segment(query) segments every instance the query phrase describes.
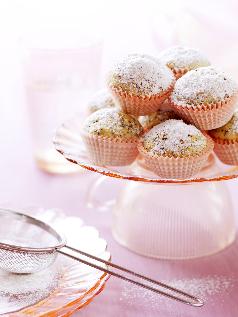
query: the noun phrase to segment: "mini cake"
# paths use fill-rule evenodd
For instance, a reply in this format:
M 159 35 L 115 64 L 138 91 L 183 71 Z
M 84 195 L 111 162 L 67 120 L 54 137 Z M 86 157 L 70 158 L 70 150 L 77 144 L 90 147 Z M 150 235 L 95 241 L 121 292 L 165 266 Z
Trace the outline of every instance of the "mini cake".
M 137 145 L 139 137 L 144 130 L 137 119 L 116 109 L 101 109 L 90 115 L 85 121 L 83 126 L 82 137 L 88 151 L 90 160 L 95 164 L 101 165 L 122 166 L 131 164 L 135 159 L 138 153 Z
M 192 70 L 196 69 L 200 67 L 209 66 L 210 64 L 209 60 L 198 50 L 191 48 L 179 46 L 175 46 L 161 52 L 161 53 L 158 57 L 172 70 L 174 74 L 177 79 L 179 78 L 189 71 Z
M 210 136 L 211 136 L 215 143 L 215 147 L 214 150 L 219 159 L 224 163 L 230 165 L 238 165 L 238 109 L 234 114 L 229 122 L 223 126 L 217 129 L 209 131 Z
M 144 160 L 143 166 L 154 172 L 161 177 L 173 179 L 180 178 L 186 179 L 196 175 L 206 162 L 210 153 L 213 151 L 213 142 L 211 138 L 200 131 L 193 125 L 189 125 L 180 120 L 171 119 L 159 124 L 160 125 L 155 126 L 141 137 L 138 148 Z
M 158 110 L 161 103 L 168 98 L 174 86 L 175 78 L 171 70 L 164 64 L 160 63 L 159 59 L 152 57 L 148 55 L 132 54 L 123 59 L 122 61 L 115 65 L 109 74 L 108 79 L 108 85 L 111 92 L 124 112 L 137 116 L 150 114 Z
M 171 105 L 174 111 L 185 120 L 193 124 L 202 130 L 211 130 L 222 126 L 230 120 L 233 114 L 236 100 L 237 98 L 237 85 L 231 78 L 218 71 L 211 66 L 207 67 L 203 67 L 190 71 L 176 81 L 173 93 L 171 95 Z
M 116 107 L 116 106 L 111 94 L 105 89 L 97 92 L 91 99 L 88 103 L 88 113 L 90 114 L 98 110 L 105 108 L 112 108 Z
M 146 116 L 143 116 L 139 117 L 139 121 L 143 127 L 145 131 L 149 130 L 155 126 L 156 125 L 170 119 L 176 119 L 179 117 L 174 113 L 176 112 L 163 110 L 158 110 L 158 111 Z

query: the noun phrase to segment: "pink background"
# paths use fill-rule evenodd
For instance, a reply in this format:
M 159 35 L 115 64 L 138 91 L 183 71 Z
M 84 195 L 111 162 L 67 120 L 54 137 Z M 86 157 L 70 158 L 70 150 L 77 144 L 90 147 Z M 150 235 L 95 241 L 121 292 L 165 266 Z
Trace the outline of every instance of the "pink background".
M 99 229 L 101 236 L 106 239 L 114 261 L 154 278 L 167 281 L 182 278 L 202 278 L 218 276 L 228 278 L 234 281 L 222 292 L 207 296 L 204 308 L 192 308 L 160 297 L 156 298 L 113 278 L 109 280 L 104 291 L 88 306 L 75 315 L 88 317 L 105 316 L 152 316 L 194 317 L 198 316 L 235 317 L 238 313 L 237 293 L 238 289 L 238 246 L 237 242 L 223 252 L 208 258 L 188 261 L 176 261 L 154 260 L 136 255 L 119 246 L 112 238 L 110 230 L 111 212 L 104 212 L 86 207 L 87 187 L 95 181 L 98 176 L 85 172 L 73 175 L 59 176 L 47 175 L 37 169 L 32 158 L 32 150 L 31 137 L 25 104 L 21 63 L 21 49 L 22 39 L 29 33 L 34 38 L 34 30 L 40 31 L 41 35 L 47 34 L 47 28 L 53 28 L 60 39 L 62 28 L 68 35 L 67 23 L 53 25 L 52 21 L 73 21 L 70 25 L 70 34 L 77 37 L 77 30 L 89 31 L 96 28 L 105 41 L 103 63 L 103 74 L 117 57 L 132 51 L 151 53 L 155 54 L 168 45 L 181 43 L 201 48 L 215 63 L 230 72 L 238 79 L 237 46 L 238 25 L 237 20 L 237 1 L 144 1 L 143 5 L 135 1 L 121 1 L 116 3 L 112 1 L 102 1 L 92 4 L 92 1 L 76 1 L 70 8 L 67 0 L 62 6 L 56 1 L 39 1 L 34 8 L 31 1 L 10 1 L 0 5 L 0 143 L 1 158 L 0 165 L 1 178 L 0 191 L 0 202 L 2 206 L 21 208 L 32 206 L 63 209 L 68 215 L 79 215 L 88 225 L 94 225 Z M 226 182 L 231 191 L 236 209 L 238 208 L 237 195 L 237 180 Z M 85 17 L 83 21 L 88 27 L 81 26 L 83 16 L 77 17 L 80 11 Z M 117 192 L 117 182 L 109 181 L 112 187 Z M 71 10 L 74 20 L 67 12 L 66 8 Z

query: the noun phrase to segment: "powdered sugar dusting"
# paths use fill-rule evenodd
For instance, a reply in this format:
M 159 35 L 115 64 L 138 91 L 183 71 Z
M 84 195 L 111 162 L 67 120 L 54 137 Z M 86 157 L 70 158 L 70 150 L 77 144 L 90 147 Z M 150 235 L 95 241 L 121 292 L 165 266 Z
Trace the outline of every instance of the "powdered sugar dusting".
M 144 135 L 143 140 L 143 145 L 146 150 L 150 153 L 155 156 L 162 155 L 179 157 L 177 156 L 187 156 L 197 154 L 201 152 L 205 148 L 207 143 L 206 138 L 195 126 L 186 124 L 181 120 L 170 119 L 152 128 L 149 132 Z
M 205 66 L 209 66 L 210 64 L 209 60 L 198 50 L 191 48 L 179 46 L 174 46 L 162 52 L 159 56 L 160 59 L 171 68 L 183 69 L 185 68 L 189 70 L 195 69 L 199 67 Z
M 184 105 L 188 106 L 195 105 L 203 103 L 209 103 L 222 101 L 226 98 L 233 96 L 238 90 L 237 85 L 230 77 L 228 77 L 222 72 L 218 71 L 214 68 L 210 66 L 208 67 L 202 67 L 195 70 L 190 71 L 180 78 L 176 83 L 171 98 L 174 103 L 178 105 Z
M 38 273 L 24 275 L 20 274 L 13 274 L 2 271 L 0 271 L 0 300 L 1 302 L 0 313 L 4 313 L 7 311 L 14 311 L 28 306 L 34 304 L 43 299 L 47 297 L 57 287 L 61 274 L 58 267 L 58 264 L 54 264 L 53 266 L 45 270 Z
M 207 276 L 203 278 L 182 279 L 174 280 L 170 281 L 170 285 L 176 288 L 186 291 L 199 297 L 203 298 L 207 295 L 215 295 L 228 289 L 234 284 L 234 278 L 232 277 L 218 276 Z
M 185 291 L 185 292 L 198 297 L 201 299 L 209 300 L 210 305 L 212 302 L 212 298 L 217 295 L 231 292 L 236 282 L 237 284 L 237 279 L 231 276 L 220 276 L 216 275 L 212 276 L 208 275 L 208 276 L 197 278 L 185 278 L 162 281 L 163 282 L 181 290 Z M 167 308 L 171 309 L 176 302 L 167 299 L 148 290 L 143 290 L 137 287 L 129 286 L 125 284 L 122 293 L 121 300 L 125 300 L 126 302 L 134 305 L 135 300 L 137 304 L 140 303 L 143 307 L 145 306 L 153 308 L 161 309 L 161 303 L 166 304 Z M 174 310 L 173 315 L 174 317 Z
M 142 127 L 137 119 L 116 109 L 102 109 L 95 112 L 88 117 L 85 122 L 83 127 L 86 132 L 97 135 L 125 137 L 138 136 L 142 133 Z
M 125 58 L 114 67 L 111 72 L 109 76 L 109 85 L 115 86 L 133 94 L 136 94 L 149 96 L 157 94 L 166 91 L 173 82 L 174 78 L 172 71 L 166 66 L 162 63 L 156 58 L 148 55 L 132 54 Z
M 115 104 L 113 99 L 110 93 L 105 89 L 98 91 L 91 99 L 88 103 L 88 108 L 90 113 L 92 113 L 100 109 L 107 108 L 115 107 Z

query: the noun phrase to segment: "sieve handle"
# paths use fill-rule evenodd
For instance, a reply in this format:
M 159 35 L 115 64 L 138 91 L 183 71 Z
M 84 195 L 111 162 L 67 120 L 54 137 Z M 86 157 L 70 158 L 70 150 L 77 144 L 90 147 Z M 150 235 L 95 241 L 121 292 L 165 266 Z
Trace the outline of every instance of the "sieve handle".
M 57 252 L 73 259 L 87 265 L 121 279 L 161 295 L 169 298 L 195 307 L 199 307 L 204 305 L 204 302 L 198 298 L 183 291 L 163 283 L 137 273 L 126 268 L 120 266 L 109 261 L 104 260 L 95 256 L 69 246 L 66 246 L 61 249 L 57 249 Z M 94 260 L 95 261 L 90 261 L 84 257 Z M 105 264 L 106 267 L 101 266 L 100 264 Z M 82 257 L 77 256 L 75 253 L 82 256 Z

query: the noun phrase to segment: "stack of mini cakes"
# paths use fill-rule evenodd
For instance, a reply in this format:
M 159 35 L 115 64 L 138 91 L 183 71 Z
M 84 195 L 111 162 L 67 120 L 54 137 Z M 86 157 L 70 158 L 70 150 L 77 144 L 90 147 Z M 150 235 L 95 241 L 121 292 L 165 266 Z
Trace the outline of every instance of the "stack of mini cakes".
M 86 120 L 83 127 L 82 136 L 93 164 L 99 165 L 118 166 L 128 165 L 135 161 L 139 152 L 143 160 L 143 166 L 164 178 L 191 178 L 199 172 L 206 162 L 215 145 L 215 152 L 220 160 L 227 164 L 238 165 L 238 112 L 234 112 L 238 91 L 236 83 L 228 76 L 210 65 L 209 60 L 197 50 L 183 47 L 173 47 L 163 52 L 157 57 L 147 55 L 133 54 L 126 57 L 112 68 L 107 79 L 108 90 L 100 92 L 89 101 L 89 111 L 90 115 Z

